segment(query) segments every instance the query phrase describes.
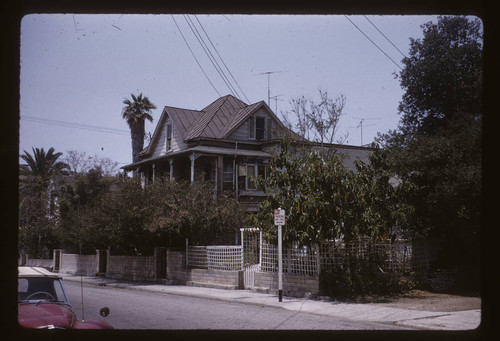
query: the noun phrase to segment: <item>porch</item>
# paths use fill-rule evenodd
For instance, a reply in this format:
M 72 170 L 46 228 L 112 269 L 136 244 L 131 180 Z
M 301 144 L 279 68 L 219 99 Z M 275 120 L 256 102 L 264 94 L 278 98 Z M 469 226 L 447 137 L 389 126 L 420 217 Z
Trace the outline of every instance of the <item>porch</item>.
M 249 210 L 256 210 L 257 205 L 266 196 L 263 192 L 257 189 L 256 179 L 258 176 L 267 177 L 267 165 L 269 161 L 270 154 L 257 150 L 248 150 L 203 146 L 198 146 L 178 153 L 174 153 L 136 164 L 135 174 L 140 177 L 143 188 L 163 177 L 180 181 L 188 181 L 192 183 L 208 182 L 213 185 L 214 195 L 230 195 L 235 197 Z

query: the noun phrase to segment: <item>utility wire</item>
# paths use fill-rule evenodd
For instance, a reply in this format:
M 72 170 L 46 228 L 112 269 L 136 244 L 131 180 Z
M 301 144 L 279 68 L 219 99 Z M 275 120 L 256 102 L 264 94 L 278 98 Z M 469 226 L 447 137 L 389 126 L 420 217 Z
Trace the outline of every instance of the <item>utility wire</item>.
M 51 125 L 60 126 L 79 129 L 94 131 L 124 135 L 130 135 L 129 131 L 111 128 L 88 125 L 64 121 L 54 120 L 37 117 L 22 115 L 21 119 L 28 121 L 34 122 Z
M 222 69 L 216 60 L 208 47 L 203 39 L 203 38 L 192 21 L 188 16 L 184 15 L 184 17 L 187 23 L 194 35 L 197 40 L 212 64 L 232 94 L 237 97 L 240 97 L 230 83 L 229 80 L 224 73 Z
M 225 67 L 229 74 L 236 84 L 238 88 L 241 92 L 249 104 L 250 102 L 250 101 L 238 83 L 233 75 L 216 48 L 213 43 L 197 16 L 195 14 L 195 17 L 199 24 L 201 28 L 205 34 L 209 41 L 211 45 L 215 51 Z
M 407 56 L 400 50 L 399 49 L 384 33 L 382 33 L 380 29 L 365 15 L 364 14 L 365 19 L 383 36 L 400 54 L 407 58 Z
M 374 45 L 390 60 L 398 67 L 402 70 L 404 69 L 397 63 L 386 53 L 371 39 L 352 21 L 349 19 L 347 15 L 344 15 L 345 18 L 355 27 Z
M 171 15 L 172 18 L 182 37 L 187 46 L 196 62 L 207 79 L 217 94 L 221 97 L 221 95 L 214 85 L 211 81 L 207 74 L 205 72 L 203 68 L 196 57 L 194 53 L 189 45 L 182 32 L 173 15 Z

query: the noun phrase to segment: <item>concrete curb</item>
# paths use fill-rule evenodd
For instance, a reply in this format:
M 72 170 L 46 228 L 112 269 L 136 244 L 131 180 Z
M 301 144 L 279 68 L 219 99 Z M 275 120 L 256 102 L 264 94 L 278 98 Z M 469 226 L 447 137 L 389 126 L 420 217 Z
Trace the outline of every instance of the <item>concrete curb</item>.
M 60 274 L 64 280 L 75 282 L 82 281 L 86 284 L 98 286 L 106 286 L 123 289 L 136 290 L 177 295 L 245 304 L 285 309 L 292 311 L 314 314 L 352 320 L 388 324 L 413 329 L 436 330 L 473 330 L 479 327 L 481 320 L 481 309 L 463 311 L 447 312 L 435 312 L 388 307 L 371 303 L 346 303 L 305 298 L 283 297 L 283 302 L 279 303 L 277 295 L 263 293 L 246 290 L 237 290 L 232 286 L 225 286 L 202 283 L 189 282 L 184 285 L 180 285 L 151 282 L 134 282 L 102 277 L 90 277 L 71 274 Z

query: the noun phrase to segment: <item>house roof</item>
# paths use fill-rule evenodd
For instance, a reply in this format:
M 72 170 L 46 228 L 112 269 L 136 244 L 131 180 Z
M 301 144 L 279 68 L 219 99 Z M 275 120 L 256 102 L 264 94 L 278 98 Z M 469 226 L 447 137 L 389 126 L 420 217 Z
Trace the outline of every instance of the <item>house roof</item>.
M 207 138 L 208 139 L 225 139 L 253 113 L 263 107 L 268 111 L 268 112 L 283 129 L 287 131 L 279 119 L 266 104 L 262 101 L 249 105 L 231 95 L 227 95 L 219 98 L 201 110 L 194 110 L 165 106 L 159 121 L 155 129 L 150 145 L 140 152 L 141 157 L 152 153 L 157 142 L 165 121 L 169 117 L 173 122 L 178 132 L 184 141 Z

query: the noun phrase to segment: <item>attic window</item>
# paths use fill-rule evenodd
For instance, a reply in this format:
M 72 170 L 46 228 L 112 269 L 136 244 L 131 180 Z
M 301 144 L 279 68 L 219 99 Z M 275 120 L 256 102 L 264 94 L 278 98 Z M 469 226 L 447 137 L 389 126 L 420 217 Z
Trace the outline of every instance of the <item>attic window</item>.
M 266 118 L 264 117 L 256 117 L 256 139 L 259 140 L 263 140 L 265 136 L 265 128 Z
M 254 140 L 259 140 L 257 141 L 264 140 L 266 137 L 266 117 L 256 116 L 251 116 L 249 119 L 249 139 Z
M 166 150 L 169 151 L 172 149 L 172 125 L 171 123 L 167 123 L 166 128 Z

